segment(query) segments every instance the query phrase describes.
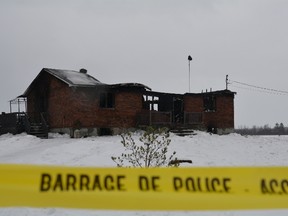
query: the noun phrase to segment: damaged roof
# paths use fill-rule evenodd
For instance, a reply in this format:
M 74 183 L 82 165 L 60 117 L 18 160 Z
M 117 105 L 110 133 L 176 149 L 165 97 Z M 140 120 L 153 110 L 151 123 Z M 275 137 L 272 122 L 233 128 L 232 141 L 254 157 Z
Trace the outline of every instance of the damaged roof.
M 224 90 L 210 91 L 209 91 L 198 93 L 186 93 L 183 95 L 233 95 L 233 96 L 237 93 L 232 91 L 231 91 L 227 89 Z
M 81 71 L 67 70 L 59 69 L 43 68 L 37 76 L 32 82 L 23 94 L 18 97 L 26 97 L 33 87 L 35 82 L 36 82 L 40 75 L 44 73 L 48 73 L 53 76 L 67 84 L 70 87 L 89 87 L 104 86 L 102 85 L 113 87 L 111 88 L 120 87 L 138 87 L 146 89 L 151 90 L 150 88 L 142 84 L 136 83 L 125 83 L 115 84 L 109 85 L 101 82 L 87 73 L 87 70 L 83 69 L 79 70 Z
M 79 71 L 67 70 L 54 69 L 44 68 L 43 70 L 56 77 L 66 83 L 70 86 L 88 87 L 91 86 L 100 85 L 98 84 L 102 85 L 105 83 L 102 83 L 98 80 L 88 74 L 87 75 L 87 71 L 83 69 Z
M 138 83 L 120 83 L 118 84 L 113 84 L 109 86 L 113 87 L 117 87 L 115 88 L 122 87 L 129 87 L 127 88 L 131 87 L 134 87 L 143 88 L 150 91 L 152 90 L 151 88 L 145 85 Z
M 69 85 L 69 87 L 75 86 L 76 87 L 93 87 L 99 85 L 107 85 L 103 83 L 91 76 L 87 74 L 87 70 L 83 69 L 79 70 L 81 71 L 67 70 L 57 69 L 43 68 L 37 76 L 22 95 L 18 96 L 19 97 L 27 96 L 33 87 L 35 83 L 41 74 L 46 73 L 48 73 L 53 76 L 60 80 Z
M 83 87 L 93 87 L 99 85 L 108 85 L 101 82 L 95 78 L 87 74 L 87 70 L 83 69 L 79 70 L 81 71 L 66 70 L 54 69 L 44 68 L 43 70 L 47 72 L 61 80 L 66 83 L 70 86 Z M 152 90 L 149 87 L 139 83 L 120 83 L 116 84 L 112 84 L 108 86 L 115 87 L 136 87 L 145 88 L 149 90 Z

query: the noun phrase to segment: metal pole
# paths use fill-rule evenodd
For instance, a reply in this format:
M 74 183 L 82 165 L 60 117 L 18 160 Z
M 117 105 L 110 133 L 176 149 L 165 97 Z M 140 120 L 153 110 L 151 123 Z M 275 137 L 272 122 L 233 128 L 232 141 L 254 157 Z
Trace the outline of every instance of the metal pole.
M 192 58 L 189 54 L 188 58 L 189 72 L 189 94 L 190 92 L 190 63 L 192 60 Z
M 190 89 L 190 60 L 189 63 L 189 94 L 191 92 Z
M 25 113 L 27 113 L 27 98 L 24 98 L 25 106 Z
M 21 99 L 17 98 L 18 110 L 18 114 L 20 112 L 20 108 L 21 104 L 20 105 L 20 100 Z

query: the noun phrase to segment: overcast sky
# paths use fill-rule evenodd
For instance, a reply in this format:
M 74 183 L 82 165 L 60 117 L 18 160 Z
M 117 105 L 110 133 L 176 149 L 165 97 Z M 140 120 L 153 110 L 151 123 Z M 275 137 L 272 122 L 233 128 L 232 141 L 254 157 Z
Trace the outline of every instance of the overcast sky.
M 126 0 L 30 0 L 0 0 L 0 60 L 1 68 L 0 91 L 0 111 L 9 112 L 9 100 L 23 93 L 43 67 L 77 70 L 86 68 L 89 74 L 105 83 L 137 82 L 147 85 L 155 91 L 177 93 L 189 92 L 188 67 L 188 55 L 192 55 L 191 70 L 191 91 L 196 93 L 207 90 L 225 90 L 225 77 L 227 73 L 231 80 L 260 87 L 276 90 L 287 91 L 288 65 L 287 57 L 288 47 L 288 1 L 284 0 L 149 0 L 142 1 Z M 273 127 L 276 122 L 282 122 L 288 127 L 288 94 L 274 91 L 257 88 L 233 82 L 228 89 L 238 92 L 235 98 L 235 127 L 268 124 Z

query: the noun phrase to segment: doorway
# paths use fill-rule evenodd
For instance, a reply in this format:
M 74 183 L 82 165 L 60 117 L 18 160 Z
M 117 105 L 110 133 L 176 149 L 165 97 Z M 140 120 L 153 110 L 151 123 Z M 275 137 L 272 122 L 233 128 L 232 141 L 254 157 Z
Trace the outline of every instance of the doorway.
M 183 104 L 183 99 L 181 98 L 175 98 L 174 96 L 173 101 L 173 122 L 176 124 L 183 124 L 184 122 Z

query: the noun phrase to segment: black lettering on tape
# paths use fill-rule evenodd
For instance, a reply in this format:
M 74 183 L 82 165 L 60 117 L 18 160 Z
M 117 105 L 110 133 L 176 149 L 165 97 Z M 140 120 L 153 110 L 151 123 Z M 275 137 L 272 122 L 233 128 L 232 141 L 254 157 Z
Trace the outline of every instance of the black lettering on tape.
M 205 183 L 207 191 L 210 192 L 211 191 L 209 182 L 209 178 L 205 178 Z
M 232 187 L 228 187 L 230 186 L 227 184 L 231 182 L 231 178 L 223 178 L 223 187 L 225 192 L 229 193 L 231 188 Z
M 94 177 L 93 186 L 93 190 L 96 190 L 97 189 L 101 191 L 102 189 L 100 182 L 100 178 L 99 175 L 95 175 Z
M 196 191 L 194 179 L 190 177 L 188 178 L 187 178 L 185 182 L 186 184 L 187 191 Z
M 63 187 L 62 176 L 61 174 L 57 174 L 56 176 L 56 180 L 53 188 L 53 191 L 55 191 L 59 189 L 61 191 L 63 191 Z
M 202 191 L 201 186 L 201 178 L 198 177 L 197 180 L 197 184 L 199 192 L 200 191 Z
M 266 183 L 265 179 L 261 179 L 261 184 L 260 182 L 261 190 L 261 191 L 263 194 L 270 193 L 266 185 Z
M 40 187 L 40 191 L 44 192 L 49 190 L 51 185 L 51 175 L 46 173 L 43 173 L 41 176 Z
M 179 177 L 173 177 L 173 187 L 175 191 L 179 191 L 182 190 L 192 192 L 215 192 L 220 193 L 224 192 L 229 193 L 231 188 L 228 184 L 229 184 L 231 180 L 230 178 L 226 178 L 220 179 L 216 177 L 212 178 L 206 177 L 207 178 L 195 177 L 197 178 L 190 177 L 182 178 L 178 176 Z
M 74 190 L 75 192 L 76 188 L 76 176 L 73 174 L 67 174 L 66 181 L 66 188 L 67 192 L 69 190 Z
M 160 191 L 159 187 L 159 183 L 158 185 L 157 182 L 160 178 L 159 176 L 153 176 L 149 178 L 150 177 L 143 176 L 139 176 L 138 182 L 139 188 L 142 191 L 147 191 L 151 190 L 156 191 Z
M 153 191 L 160 191 L 158 182 L 160 178 L 159 176 L 152 176 L 152 183 L 151 181 L 152 185 Z
M 107 175 L 104 179 L 104 185 L 105 189 L 109 191 L 114 190 L 114 186 L 113 185 L 114 181 L 112 176 L 111 175 Z
M 149 190 L 148 178 L 144 176 L 139 176 L 139 182 L 138 180 L 140 190 L 142 191 L 146 191 Z
M 46 173 L 42 173 L 40 179 L 40 191 L 78 191 L 76 190 L 83 191 L 92 191 L 96 190 L 100 191 L 104 190 L 111 191 L 117 190 L 122 191 L 126 191 L 124 181 L 126 177 L 123 175 L 115 175 L 117 176 L 110 175 L 106 175 L 102 176 L 98 175 L 90 176 L 86 174 L 79 174 L 77 175 L 69 173 L 67 174 L 59 174 L 53 175 Z M 160 177 L 154 176 L 151 181 L 151 186 L 149 186 L 149 181 L 147 181 L 148 187 L 155 191 L 159 191 L 159 184 L 156 184 Z
M 284 180 L 281 182 L 281 186 L 283 193 L 287 194 L 288 192 L 288 180 L 284 179 L 286 180 Z
M 272 193 L 277 193 L 277 190 L 278 184 L 277 180 L 273 179 L 271 180 L 270 181 L 270 188 Z
M 218 192 L 216 191 L 220 192 L 216 189 L 216 183 L 218 187 L 220 184 L 220 180 L 217 178 L 212 178 L 211 183 L 212 188 L 214 192 Z
M 117 186 L 118 190 L 122 191 L 126 191 L 125 187 L 124 186 L 123 181 L 126 177 L 124 175 L 120 175 L 118 176 L 117 177 Z
M 88 192 L 90 188 L 89 187 L 90 180 L 88 175 L 82 174 L 80 176 L 80 190 L 85 190 L 85 188 Z
M 261 193 L 266 194 L 276 194 L 280 195 L 284 194 L 288 194 L 288 180 L 286 179 L 279 180 L 275 179 L 271 179 L 269 180 L 265 179 L 261 179 L 260 185 L 261 189 Z
M 175 191 L 177 191 L 181 189 L 183 185 L 182 180 L 180 177 L 174 177 L 173 180 L 173 186 Z

